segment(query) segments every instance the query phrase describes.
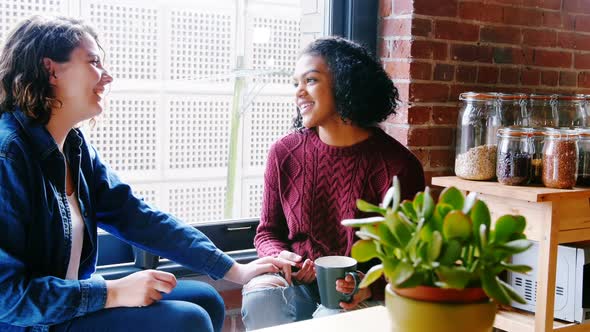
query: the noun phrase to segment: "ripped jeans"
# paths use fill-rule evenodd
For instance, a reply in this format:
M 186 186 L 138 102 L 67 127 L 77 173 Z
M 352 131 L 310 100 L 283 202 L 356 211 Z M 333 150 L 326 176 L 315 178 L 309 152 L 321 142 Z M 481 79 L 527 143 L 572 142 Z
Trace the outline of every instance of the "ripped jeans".
M 342 309 L 330 309 L 323 307 L 320 303 L 320 297 L 318 287 L 315 281 L 310 284 L 299 284 L 293 280 L 293 285 L 289 286 L 286 280 L 279 274 L 266 274 L 254 278 L 247 284 L 244 287 L 242 291 L 242 307 L 241 311 L 243 323 L 247 330 L 253 330 L 313 318 L 326 316 L 339 313 L 345 311 Z M 360 306 L 367 307 L 363 302 Z

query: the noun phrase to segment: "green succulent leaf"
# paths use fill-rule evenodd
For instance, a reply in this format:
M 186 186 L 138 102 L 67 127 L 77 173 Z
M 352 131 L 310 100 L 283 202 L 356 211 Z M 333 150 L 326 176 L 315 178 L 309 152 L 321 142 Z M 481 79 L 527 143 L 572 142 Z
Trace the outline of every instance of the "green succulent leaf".
M 395 189 L 394 187 L 390 187 L 386 193 L 380 206 L 381 206 L 381 208 L 387 209 L 388 207 L 391 203 L 392 202 Z
M 435 272 L 440 281 L 444 282 L 447 288 L 452 288 L 461 289 L 465 288 L 472 278 L 472 273 L 468 271 L 468 270 L 461 266 L 455 266 L 451 267 L 447 266 L 441 266 L 435 270 Z
M 391 276 L 390 282 L 391 282 L 397 287 L 398 287 L 403 283 L 410 278 L 411 278 L 414 273 L 415 269 L 414 269 L 413 265 L 403 261 L 400 261 L 396 266 Z
M 393 186 L 394 190 L 393 195 L 392 210 L 396 212 L 398 208 L 401 201 L 401 186 L 399 180 L 397 176 L 394 176 L 393 181 Z
M 464 206 L 463 204 L 462 212 L 467 215 L 469 215 L 469 213 L 473 207 L 477 200 L 477 192 L 470 192 L 467 196 L 464 201 Z
M 355 227 L 359 227 L 367 225 L 372 225 L 376 224 L 381 223 L 386 220 L 384 219 L 386 218 L 379 216 L 375 216 L 377 217 L 373 217 L 354 219 L 345 219 L 341 221 L 342 226 Z
M 414 287 L 425 284 L 426 278 L 425 273 L 421 273 L 415 272 L 411 277 L 399 285 L 399 288 L 409 288 Z
M 501 244 L 495 244 L 496 248 L 504 250 L 511 254 L 511 255 L 523 252 L 529 249 L 532 245 L 532 243 L 528 240 L 524 239 L 520 239 Z
M 433 215 L 430 221 L 429 220 L 429 224 L 431 224 L 433 228 L 441 232 L 442 232 L 443 228 L 443 221 L 447 214 L 453 210 L 453 208 L 451 205 L 443 203 L 438 203 L 435 208 Z
M 393 235 L 397 240 L 401 247 L 405 247 L 408 243 L 412 237 L 412 234 L 414 230 L 414 226 L 408 221 L 404 220 L 404 216 L 398 212 L 396 213 L 388 214 L 386 222 L 387 222 Z
M 414 222 L 417 222 L 418 218 L 413 206 L 413 202 L 409 200 L 403 200 L 405 201 L 401 202 L 400 207 L 401 211 L 411 220 Z
M 444 189 L 441 193 L 439 197 L 439 204 L 444 203 L 450 205 L 453 209 L 458 210 L 462 210 L 464 203 L 464 197 L 462 193 L 457 188 L 453 187 L 449 187 Z
M 513 234 L 521 234 L 524 230 L 526 226 L 526 222 L 524 217 L 520 216 L 506 215 L 502 215 L 496 222 L 494 230 L 492 233 L 490 240 L 491 243 L 501 243 L 508 242 Z
M 514 289 L 508 284 L 502 280 L 498 279 L 499 282 L 504 291 L 512 300 L 522 304 L 526 304 L 527 303 L 523 297 Z
M 401 245 L 392 233 L 389 228 L 385 223 L 381 223 L 377 225 L 377 233 L 381 240 L 382 244 L 391 248 L 397 248 L 401 247 Z
M 484 290 L 487 295 L 498 303 L 507 305 L 510 304 L 510 296 L 506 293 L 505 288 L 501 286 L 501 281 L 496 275 L 489 273 L 485 273 L 486 271 L 481 272 L 481 278 L 482 286 Z
M 428 244 L 428 250 L 427 261 L 431 262 L 436 260 L 440 255 L 442 247 L 443 241 L 442 236 L 439 231 L 434 231 L 432 234 L 432 239 Z
M 361 239 L 362 240 L 375 240 L 380 242 L 381 239 L 380 239 L 378 235 L 374 234 L 373 232 L 369 232 L 365 230 L 360 230 L 355 232 L 355 235 Z
M 386 209 L 373 204 L 367 202 L 361 199 L 357 199 L 356 204 L 357 208 L 361 211 L 364 212 L 375 213 L 379 213 L 383 215 L 385 215 L 386 211 Z
M 399 259 L 389 256 L 391 257 L 384 257 L 382 260 L 383 270 L 386 276 L 390 279 L 394 272 L 396 267 L 400 261 Z
M 383 266 L 382 264 L 378 264 L 369 269 L 365 275 L 359 286 L 359 288 L 363 288 L 367 287 L 382 276 L 383 272 Z
M 442 253 L 440 256 L 439 261 L 441 265 L 445 265 L 449 266 L 454 264 L 459 258 L 461 254 L 461 244 L 457 240 L 453 239 L 447 242 L 443 247 Z
M 477 200 L 474 204 L 469 213 L 469 215 L 472 221 L 472 225 L 473 235 L 475 239 L 475 243 L 477 244 L 480 250 L 484 245 L 483 244 L 484 241 L 481 240 L 481 225 L 485 225 L 485 238 L 487 243 L 488 234 L 491 221 L 491 217 L 490 212 L 486 204 L 482 200 Z
M 365 262 L 371 260 L 371 259 L 379 256 L 376 246 L 373 240 L 359 240 L 354 243 L 351 250 L 351 256 L 355 259 L 360 262 Z
M 457 239 L 461 241 L 465 241 L 469 239 L 471 235 L 472 228 L 471 221 L 467 216 L 460 211 L 451 211 L 445 216 L 443 223 L 443 234 L 446 239 Z
M 526 273 L 531 271 L 532 269 L 530 266 L 526 265 L 519 265 L 511 264 L 503 262 L 500 262 L 501 266 L 502 266 L 507 270 L 520 273 Z

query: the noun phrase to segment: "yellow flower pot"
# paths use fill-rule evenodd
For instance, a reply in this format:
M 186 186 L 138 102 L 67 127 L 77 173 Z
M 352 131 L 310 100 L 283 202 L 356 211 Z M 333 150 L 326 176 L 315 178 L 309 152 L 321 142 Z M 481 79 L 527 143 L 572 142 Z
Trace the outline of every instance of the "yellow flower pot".
M 401 332 L 424 332 L 428 331 L 445 332 L 491 332 L 493 329 L 493 324 L 496 312 L 496 307 L 495 303 L 488 299 L 478 301 L 474 303 L 458 303 L 456 299 L 456 289 L 453 295 L 455 298 L 454 303 L 416 300 L 396 294 L 388 283 L 386 287 L 385 298 L 386 305 L 392 322 L 392 331 Z M 425 287 L 421 287 L 422 289 L 415 290 L 421 295 L 419 297 L 424 298 L 424 293 Z M 436 293 L 441 293 L 440 289 L 426 286 Z M 434 301 L 441 301 L 440 298 Z

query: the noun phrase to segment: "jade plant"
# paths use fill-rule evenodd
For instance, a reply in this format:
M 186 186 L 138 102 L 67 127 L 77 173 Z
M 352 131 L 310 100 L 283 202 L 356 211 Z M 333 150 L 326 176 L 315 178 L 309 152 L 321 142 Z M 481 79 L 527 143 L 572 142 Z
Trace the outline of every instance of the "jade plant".
M 486 204 L 477 198 L 477 194 L 473 192 L 465 196 L 455 187 L 445 188 L 440 194 L 438 203 L 435 203 L 428 188 L 423 192 L 418 193 L 412 201 L 408 200 L 400 201 L 401 194 L 399 181 L 396 176 L 381 205 L 371 204 L 361 199 L 357 200 L 357 206 L 360 211 L 379 214 L 380 216 L 358 219 L 350 219 L 342 221 L 343 225 L 361 228 L 356 233 L 360 239 L 352 246 L 352 257 L 363 263 L 377 257 L 382 262 L 369 270 L 362 281 L 360 287 L 366 287 L 385 274 L 387 280 L 395 288 L 406 288 L 420 286 L 429 286 L 443 288 L 463 289 L 469 287 L 481 287 L 488 297 L 499 303 L 508 304 L 512 300 L 522 303 L 526 302 L 515 290 L 497 276 L 505 270 L 523 273 L 530 271 L 531 266 L 510 264 L 509 260 L 512 255 L 523 252 L 531 246 L 524 233 L 526 222 L 524 217 L 519 215 L 505 215 L 500 217 L 492 228 L 490 212 Z

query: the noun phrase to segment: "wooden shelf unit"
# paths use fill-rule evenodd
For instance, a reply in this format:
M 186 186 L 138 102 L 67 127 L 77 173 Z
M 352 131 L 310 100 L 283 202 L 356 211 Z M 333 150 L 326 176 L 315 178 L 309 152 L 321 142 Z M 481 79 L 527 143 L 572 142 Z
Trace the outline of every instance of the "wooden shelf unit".
M 464 180 L 454 176 L 435 177 L 431 180 L 433 185 L 445 187 L 454 186 L 463 191 L 470 192 L 474 191 L 479 193 L 479 198 L 488 205 L 494 221 L 500 216 L 506 214 L 518 214 L 526 217 L 527 225 L 525 232 L 528 238 L 539 243 L 539 252 L 537 278 L 536 315 L 517 311 L 500 311 L 496 318 L 495 327 L 510 332 L 519 332 L 530 331 L 539 332 L 558 331 L 563 332 L 590 331 L 590 324 L 566 324 L 553 321 L 555 293 L 557 248 L 558 244 L 590 241 L 590 189 L 584 188 L 576 188 L 569 190 L 554 189 L 535 186 L 507 186 L 494 182 L 485 182 Z

